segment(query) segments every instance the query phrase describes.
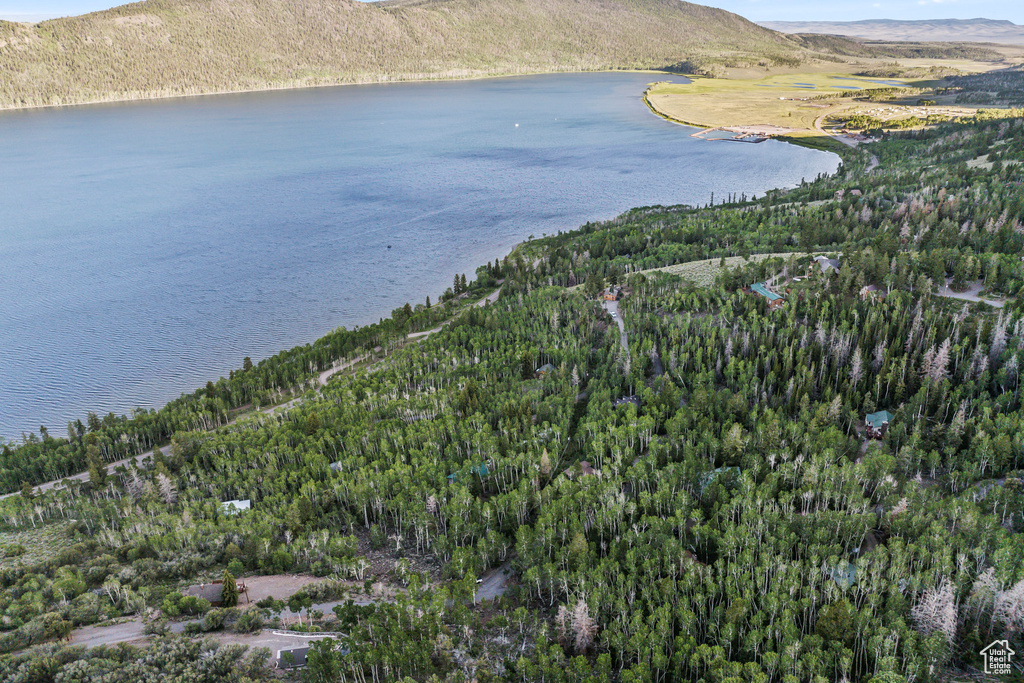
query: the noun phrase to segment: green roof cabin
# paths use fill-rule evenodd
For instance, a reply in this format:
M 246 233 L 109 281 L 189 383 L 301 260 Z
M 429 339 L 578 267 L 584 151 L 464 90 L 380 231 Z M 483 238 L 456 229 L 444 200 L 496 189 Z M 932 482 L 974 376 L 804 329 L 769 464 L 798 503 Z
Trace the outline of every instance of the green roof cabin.
M 753 293 L 765 297 L 770 308 L 774 308 L 782 305 L 784 301 L 784 297 L 768 289 L 767 285 L 762 282 L 758 282 L 749 286 L 749 290 Z
M 542 366 L 536 370 L 535 375 L 536 378 L 540 378 L 552 373 L 556 370 L 555 366 L 549 363 Z
M 485 462 L 470 468 L 468 474 L 476 474 L 480 477 L 483 478 L 487 476 L 489 472 L 487 465 Z M 460 472 L 456 472 L 447 476 L 447 479 L 453 483 L 458 481 Z
M 866 415 L 865 420 L 868 437 L 879 439 L 883 438 L 888 429 L 891 422 L 894 418 L 894 415 L 884 410 Z

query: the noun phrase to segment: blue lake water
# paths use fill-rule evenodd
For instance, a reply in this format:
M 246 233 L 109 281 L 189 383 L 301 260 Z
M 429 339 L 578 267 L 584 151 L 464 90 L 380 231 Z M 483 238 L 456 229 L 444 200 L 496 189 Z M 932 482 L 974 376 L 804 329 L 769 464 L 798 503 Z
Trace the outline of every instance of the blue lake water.
M 639 97 L 652 75 L 622 73 L 559 75 L 463 82 L 402 84 L 259 93 L 0 114 L 0 436 L 13 439 L 44 424 L 56 433 L 88 410 L 123 413 L 136 406 L 153 407 L 237 368 L 245 355 L 257 360 L 335 329 L 373 322 L 408 301 L 436 300 L 458 272 L 472 274 L 477 265 L 501 256 L 527 236 L 572 229 L 589 220 L 611 218 L 633 206 L 707 202 L 712 192 L 759 194 L 837 169 L 838 157 L 773 141 L 758 145 L 719 145 L 689 137 L 691 130 L 652 116 Z

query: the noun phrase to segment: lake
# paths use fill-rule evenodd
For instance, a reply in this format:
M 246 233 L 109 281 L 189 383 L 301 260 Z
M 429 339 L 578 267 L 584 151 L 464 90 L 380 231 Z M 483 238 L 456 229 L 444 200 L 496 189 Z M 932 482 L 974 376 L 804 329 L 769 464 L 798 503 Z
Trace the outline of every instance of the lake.
M 153 407 L 240 367 L 244 356 L 257 360 L 316 338 L 337 327 L 371 323 L 408 301 L 436 300 L 458 272 L 472 276 L 476 266 L 501 256 L 529 236 L 572 229 L 589 220 L 609 219 L 634 206 L 704 202 L 729 192 L 757 194 L 837 170 L 839 157 L 774 141 L 758 144 L 703 141 L 689 137 L 692 130 L 655 117 L 640 99 L 651 74 L 605 73 L 313 89 L 0 113 L 0 435 L 13 439 L 42 425 L 62 435 L 69 419 L 84 418 L 86 411 L 123 413 L 136 406 Z

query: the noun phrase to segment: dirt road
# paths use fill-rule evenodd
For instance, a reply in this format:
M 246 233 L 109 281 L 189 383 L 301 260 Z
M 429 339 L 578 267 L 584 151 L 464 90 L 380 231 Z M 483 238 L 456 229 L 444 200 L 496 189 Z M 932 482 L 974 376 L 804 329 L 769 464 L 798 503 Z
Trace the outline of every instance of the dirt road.
M 113 474 L 118 467 L 127 466 L 133 459 L 137 464 L 141 465 L 142 461 L 152 457 L 153 451 L 149 450 L 139 455 L 114 462 L 107 465 L 107 474 Z M 50 490 L 65 480 L 69 480 L 86 481 L 89 476 L 87 471 L 70 476 L 41 484 L 35 487 L 35 492 L 38 493 Z M 16 495 L 20 495 L 19 491 L 6 494 L 0 495 L 0 500 Z
M 827 112 L 822 114 L 815 119 L 814 125 L 816 130 L 822 134 L 833 138 L 850 147 L 855 148 L 859 147 L 860 141 L 841 134 L 835 135 L 828 132 L 823 128 L 823 123 L 826 117 L 834 114 L 843 109 L 849 108 L 852 104 L 838 109 Z M 869 153 L 869 162 L 864 171 L 869 173 L 879 166 L 879 160 L 876 155 Z
M 118 467 L 127 466 L 133 461 L 140 467 L 145 459 L 152 458 L 153 449 L 136 456 L 123 459 L 107 464 L 107 475 L 113 475 Z M 325 386 L 330 377 L 366 359 L 366 356 L 360 356 L 323 372 L 318 375 L 319 387 Z M 41 484 L 35 487 L 36 494 L 50 490 L 65 480 L 87 481 L 89 475 L 87 471 Z M 259 411 L 265 414 L 270 414 L 277 410 L 286 410 L 301 402 L 304 398 L 300 396 L 285 403 L 265 408 Z M 19 491 L 0 495 L 0 500 L 20 494 Z M 234 424 L 236 420 L 232 420 L 223 426 Z
M 489 573 L 484 575 L 481 581 L 478 585 L 474 598 L 474 603 L 478 603 L 484 600 L 492 600 L 503 595 L 507 590 L 507 585 L 512 573 L 509 562 L 506 562 Z
M 999 300 L 984 298 L 979 295 L 983 288 L 983 282 L 980 280 L 974 282 L 963 292 L 955 292 L 948 287 L 952 279 L 947 279 L 945 286 L 939 288 L 937 295 L 943 297 L 979 303 L 985 303 L 996 308 L 1001 308 L 1007 303 L 1003 300 Z
M 78 645 L 83 645 L 90 648 L 102 645 L 110 645 L 125 642 L 131 642 L 141 640 L 147 637 L 143 623 L 138 618 L 133 620 L 118 624 L 106 626 L 101 625 L 84 627 L 74 630 L 71 635 L 71 643 Z
M 630 365 L 629 352 L 628 337 L 622 317 L 619 313 L 618 301 L 603 301 L 602 306 L 611 314 L 619 329 L 620 333 L 620 341 L 622 348 L 626 355 L 626 363 L 627 373 Z
M 407 334 L 407 339 L 421 339 L 433 334 L 443 329 L 445 325 L 449 324 L 452 320 L 448 320 L 437 327 L 429 330 Z M 475 304 L 478 307 L 483 307 L 487 305 L 492 304 L 497 300 L 500 294 L 501 288 L 500 286 L 495 291 Z

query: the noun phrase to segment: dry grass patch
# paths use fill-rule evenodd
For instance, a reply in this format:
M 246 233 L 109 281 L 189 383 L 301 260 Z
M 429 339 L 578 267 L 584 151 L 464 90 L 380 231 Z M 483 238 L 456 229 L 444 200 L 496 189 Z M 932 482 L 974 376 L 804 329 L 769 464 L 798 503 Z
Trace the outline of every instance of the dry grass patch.
M 706 260 L 688 262 L 638 272 L 645 274 L 655 272 L 664 272 L 679 276 L 700 286 L 708 287 L 713 285 L 716 278 L 722 269 L 720 257 Z M 731 269 L 748 262 L 758 262 L 769 258 L 778 257 L 787 258 L 791 256 L 799 258 L 806 255 L 805 253 L 784 252 L 780 253 L 760 254 L 751 255 L 748 260 L 741 256 L 728 257 L 724 259 L 726 267 Z
M 771 75 L 759 78 L 738 80 L 695 77 L 691 84 L 656 83 L 648 92 L 648 100 L 655 110 L 673 119 L 700 127 L 749 126 L 764 124 L 813 131 L 818 118 L 849 107 L 851 99 L 837 97 L 844 93 L 888 87 L 913 87 L 916 82 L 908 79 L 871 79 L 833 72 Z M 836 99 L 824 100 L 814 98 L 835 94 Z
M 22 564 L 28 566 L 36 564 L 56 555 L 64 548 L 73 544 L 67 536 L 68 522 L 54 523 L 32 529 L 20 530 L 12 532 L 0 532 L 0 569 L 12 567 Z

